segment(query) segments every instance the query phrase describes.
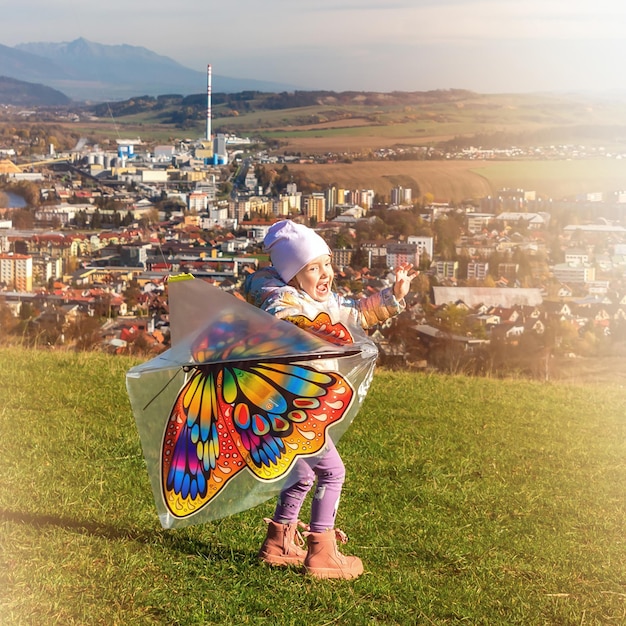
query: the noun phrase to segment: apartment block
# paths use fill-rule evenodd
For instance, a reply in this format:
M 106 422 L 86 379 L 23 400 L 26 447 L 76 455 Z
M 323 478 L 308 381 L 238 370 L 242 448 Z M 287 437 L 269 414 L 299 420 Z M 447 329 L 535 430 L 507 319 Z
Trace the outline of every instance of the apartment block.
M 590 262 L 590 258 L 588 252 L 578 249 L 569 249 L 565 251 L 565 263 L 571 265 L 588 265 Z
M 364 242 L 361 246 L 362 251 L 367 255 L 367 268 L 387 268 L 387 251 L 385 243 L 369 242 Z
M 447 279 L 456 281 L 458 277 L 458 268 L 459 264 L 458 261 L 435 261 L 431 267 L 435 268 L 436 276 L 440 279 Z
M 419 264 L 420 255 L 418 246 L 414 244 L 404 243 L 388 243 L 386 247 L 387 251 L 386 259 L 387 267 L 394 268 L 406 263 L 410 263 L 417 267 Z
M 351 263 L 352 258 L 354 254 L 354 249 L 340 248 L 333 248 L 332 253 L 333 265 L 341 270 L 342 269 L 349 266 Z
M 404 188 L 399 186 L 391 189 L 390 196 L 390 203 L 393 205 L 408 205 L 412 204 L 412 188 Z
M 554 277 L 561 282 L 568 284 L 575 283 L 587 283 L 595 281 L 595 267 L 588 265 L 580 265 L 582 264 L 572 265 L 564 263 L 553 266 L 552 270 Z
M 407 239 L 407 243 L 416 245 L 418 248 L 420 256 L 427 255 L 429 259 L 432 259 L 434 255 L 434 238 L 429 236 L 408 236 Z
M 45 255 L 37 255 L 33 255 L 33 277 L 38 283 L 45 284 L 51 279 L 61 278 L 63 275 L 63 261 L 61 257 L 52 257 Z
M 519 269 L 519 265 L 514 263 L 498 263 L 498 277 L 506 279 L 510 283 L 515 281 L 517 278 Z
M 198 191 L 188 194 L 188 209 L 193 212 L 201 213 L 206 211 L 209 205 L 209 199 L 207 193 L 197 192 Z
M 313 219 L 318 223 L 326 221 L 326 200 L 324 194 L 320 193 L 314 193 L 304 197 L 304 204 L 303 211 L 305 215 L 309 220 Z
M 274 201 L 274 205 L 273 214 L 279 216 L 288 216 L 295 213 L 300 213 L 301 209 L 301 204 L 302 194 L 298 191 L 293 193 L 281 194 Z
M 479 233 L 483 231 L 488 226 L 489 222 L 495 219 L 495 215 L 492 213 L 468 213 L 467 216 L 467 228 L 470 233 Z
M 33 285 L 33 261 L 32 256 L 28 255 L 17 254 L 9 252 L 0 254 L 0 282 L 7 286 L 9 290 L 28 292 L 32 291 Z
M 467 268 L 467 278 L 470 279 L 484 280 L 488 274 L 489 266 L 489 262 L 469 262 Z

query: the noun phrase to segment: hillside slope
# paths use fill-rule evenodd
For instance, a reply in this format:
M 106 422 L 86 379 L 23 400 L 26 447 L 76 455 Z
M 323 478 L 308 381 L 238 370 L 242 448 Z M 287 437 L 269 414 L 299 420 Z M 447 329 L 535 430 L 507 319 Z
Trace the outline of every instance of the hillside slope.
M 0 454 L 2 459 L 0 581 L 0 612 L 3 626 L 70 624 L 169 624 L 233 626 L 244 623 L 277 624 L 322 624 L 479 624 L 521 626 L 532 624 L 623 624 L 625 571 L 624 514 L 626 396 L 619 385 L 578 385 L 485 379 L 377 370 L 361 411 L 338 445 L 347 473 L 337 522 L 351 537 L 342 550 L 363 559 L 366 571 L 357 582 L 330 584 L 309 579 L 296 569 L 269 569 L 256 558 L 275 502 L 271 501 L 232 516 L 170 532 L 160 527 L 139 437 L 124 388 L 125 373 L 136 360 L 97 353 L 69 353 L 0 348 Z
M 71 101 L 69 97 L 57 90 L 42 84 L 36 84 L 27 82 L 4 76 L 0 76 L 0 104 L 19 106 L 40 106 L 45 107 L 69 104 Z

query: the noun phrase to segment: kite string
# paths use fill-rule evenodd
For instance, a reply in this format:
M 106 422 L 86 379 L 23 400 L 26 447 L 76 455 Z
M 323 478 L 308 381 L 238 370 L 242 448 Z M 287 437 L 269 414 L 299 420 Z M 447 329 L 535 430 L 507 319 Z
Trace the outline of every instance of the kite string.
M 181 370 L 185 371 L 184 368 L 182 367 L 174 373 L 174 374 L 166 383 L 159 392 L 150 399 L 150 400 L 143 408 L 144 411 L 164 392 L 173 380 L 177 377 Z M 187 373 L 185 372 L 185 380 L 183 381 L 183 385 L 187 380 Z

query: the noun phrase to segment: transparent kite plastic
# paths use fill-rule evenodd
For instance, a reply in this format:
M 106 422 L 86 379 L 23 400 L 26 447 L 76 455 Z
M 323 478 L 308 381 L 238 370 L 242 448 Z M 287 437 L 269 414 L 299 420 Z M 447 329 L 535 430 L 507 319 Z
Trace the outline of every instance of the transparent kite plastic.
M 323 454 L 329 441 L 338 442 L 356 415 L 369 389 L 377 356 L 375 344 L 360 328 L 348 329 L 322 312 L 307 330 L 277 318 L 204 281 L 192 279 L 169 281 L 171 348 L 156 357 L 127 371 L 126 382 L 159 518 L 163 528 L 175 528 L 222 518 L 249 509 L 277 495 L 296 475 L 294 469 L 301 460 Z

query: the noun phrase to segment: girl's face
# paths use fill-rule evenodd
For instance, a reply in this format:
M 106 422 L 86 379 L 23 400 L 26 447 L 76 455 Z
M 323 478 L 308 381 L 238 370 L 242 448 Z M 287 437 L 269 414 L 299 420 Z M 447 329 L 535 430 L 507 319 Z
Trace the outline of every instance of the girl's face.
M 334 276 L 330 255 L 322 255 L 309 263 L 301 270 L 296 274 L 295 279 L 297 286 L 308 294 L 310 297 L 319 302 L 325 302 L 329 297 L 331 293 L 331 287 Z

